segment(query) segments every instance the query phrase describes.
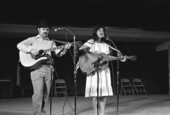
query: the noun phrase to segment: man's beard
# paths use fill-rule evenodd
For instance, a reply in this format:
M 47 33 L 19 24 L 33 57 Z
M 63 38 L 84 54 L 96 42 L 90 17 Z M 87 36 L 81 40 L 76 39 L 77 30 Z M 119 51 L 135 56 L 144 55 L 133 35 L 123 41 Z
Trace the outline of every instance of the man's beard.
M 41 34 L 41 37 L 46 38 L 48 37 L 48 34 L 47 33 L 43 34 L 45 33 Z

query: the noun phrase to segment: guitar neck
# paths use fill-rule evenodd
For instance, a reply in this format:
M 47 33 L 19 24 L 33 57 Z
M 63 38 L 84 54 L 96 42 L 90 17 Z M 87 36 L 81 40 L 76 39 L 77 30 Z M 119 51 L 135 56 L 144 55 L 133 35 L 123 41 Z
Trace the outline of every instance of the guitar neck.
M 108 56 L 107 59 L 109 61 L 116 60 L 120 60 L 124 58 L 132 60 L 136 60 L 136 57 L 134 56 L 126 56 L 118 57 Z
M 61 49 L 65 47 L 65 45 L 60 45 L 62 46 L 59 46 L 52 48 L 44 50 L 45 53 L 51 51 L 49 52 L 54 51 L 57 49 Z
M 52 48 L 45 50 L 44 51 L 44 52 L 53 51 L 57 49 L 61 49 L 65 47 L 66 45 L 67 44 L 63 45 L 54 47 L 56 48 Z M 82 43 L 79 41 L 74 42 L 79 45 Z M 71 46 L 75 43 L 73 42 L 69 44 L 71 44 Z

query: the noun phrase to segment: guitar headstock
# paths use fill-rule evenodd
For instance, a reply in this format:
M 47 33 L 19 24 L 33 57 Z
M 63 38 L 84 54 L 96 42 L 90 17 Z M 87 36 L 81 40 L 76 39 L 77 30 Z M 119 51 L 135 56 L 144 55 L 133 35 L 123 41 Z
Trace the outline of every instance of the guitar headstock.
M 137 60 L 136 56 L 125 56 L 126 59 L 131 59 L 129 60 L 136 61 Z

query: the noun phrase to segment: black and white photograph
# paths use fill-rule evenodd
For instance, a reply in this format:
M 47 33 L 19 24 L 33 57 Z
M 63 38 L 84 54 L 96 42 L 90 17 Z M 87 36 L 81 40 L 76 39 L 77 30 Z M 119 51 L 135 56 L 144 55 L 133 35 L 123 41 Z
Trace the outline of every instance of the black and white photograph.
M 0 71 L 0 115 L 170 115 L 170 0 L 0 0 L 0 46 L 1 54 L 0 58 L 1 62 Z

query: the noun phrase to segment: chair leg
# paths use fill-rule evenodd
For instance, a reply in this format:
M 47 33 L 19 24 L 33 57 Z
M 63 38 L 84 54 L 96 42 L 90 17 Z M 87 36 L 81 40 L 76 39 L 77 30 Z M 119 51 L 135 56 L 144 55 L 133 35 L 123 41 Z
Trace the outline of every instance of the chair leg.
M 123 90 L 125 94 L 126 96 L 127 94 L 125 88 L 123 86 Z
M 144 93 L 147 95 L 146 89 L 144 87 Z
M 135 91 L 133 87 L 132 86 L 133 94 L 134 95 L 135 95 Z
M 121 89 L 120 93 L 122 96 L 122 86 Z
M 134 87 L 131 87 L 133 95 L 135 95 L 133 88 Z
M 139 95 L 139 93 L 136 87 L 135 88 L 137 95 Z

